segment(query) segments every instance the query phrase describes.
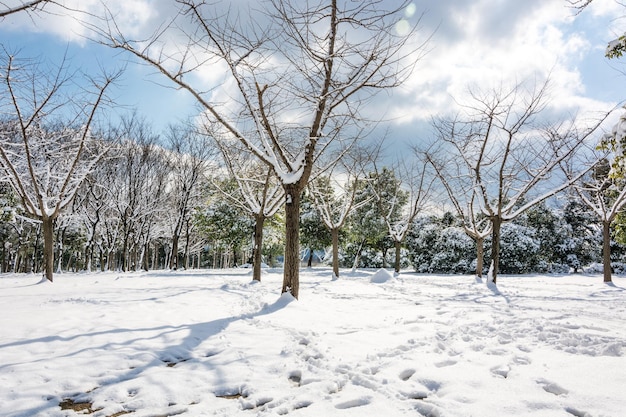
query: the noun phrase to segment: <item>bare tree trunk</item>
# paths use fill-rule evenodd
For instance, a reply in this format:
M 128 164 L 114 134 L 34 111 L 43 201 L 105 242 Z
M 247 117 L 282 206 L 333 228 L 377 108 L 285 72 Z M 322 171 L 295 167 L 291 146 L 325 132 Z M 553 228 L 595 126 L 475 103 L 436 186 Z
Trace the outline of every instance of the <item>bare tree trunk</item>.
M 477 277 L 482 277 L 483 266 L 484 262 L 484 238 L 480 237 L 475 238 L 476 246 L 476 255 L 477 257 L 476 270 L 475 272 Z
M 53 281 L 54 259 L 54 234 L 53 236 L 54 223 L 53 219 L 45 215 L 42 219 L 42 226 L 44 239 L 43 258 L 45 278 L 51 282 Z
M 381 252 L 382 250 L 382 267 L 383 269 L 387 267 L 386 262 L 386 257 L 388 249 L 384 247 L 384 243 Z
M 170 256 L 169 268 L 175 271 L 178 267 L 178 246 L 179 238 L 178 234 L 174 233 L 172 237 L 172 244 Z
M 253 249 L 253 280 L 257 281 L 261 281 L 261 273 L 262 253 L 263 231 L 265 217 L 261 212 L 255 216 L 254 246 Z
M 312 262 L 314 254 L 312 248 L 309 248 L 309 254 L 307 262 L 307 268 L 312 268 Z
M 333 262 L 332 260 L 333 273 L 336 278 L 340 277 L 339 276 L 339 261 L 338 257 L 339 257 L 338 251 L 339 241 L 339 228 L 331 228 L 332 248 L 332 254 Z
M 604 282 L 612 282 L 611 258 L 610 255 L 610 226 L 611 222 L 605 220 L 602 222 L 603 228 L 603 272 Z
M 190 221 L 188 218 L 185 222 L 185 244 L 183 256 L 184 266 L 186 270 L 189 269 L 190 263 L 190 255 L 189 251 L 190 243 Z
M 400 272 L 401 256 L 401 242 L 397 240 L 393 243 L 395 243 L 395 272 L 398 273 Z
M 491 250 L 492 272 L 491 280 L 495 285 L 497 280 L 497 275 L 499 267 L 500 238 L 500 233 L 501 229 L 502 221 L 501 217 L 497 216 L 493 216 L 491 219 L 492 223 L 492 245 Z
M 103 249 L 100 249 L 99 254 L 100 264 L 100 268 L 101 272 L 105 272 L 106 268 L 105 261 L 104 253 Z
M 299 228 L 300 206 L 300 191 L 296 185 L 288 184 L 284 186 L 287 201 L 285 205 L 285 243 L 284 276 L 283 280 L 282 293 L 289 292 L 297 299 L 299 291 L 299 268 L 300 264 L 299 249 Z
M 363 246 L 364 245 L 366 240 L 364 239 L 363 239 L 360 244 L 355 255 L 355 257 L 352 270 L 355 271 L 358 267 Z
M 150 244 L 148 240 L 145 244 L 144 249 L 144 253 L 142 257 L 143 270 L 148 271 L 150 267 L 149 263 L 150 259 Z

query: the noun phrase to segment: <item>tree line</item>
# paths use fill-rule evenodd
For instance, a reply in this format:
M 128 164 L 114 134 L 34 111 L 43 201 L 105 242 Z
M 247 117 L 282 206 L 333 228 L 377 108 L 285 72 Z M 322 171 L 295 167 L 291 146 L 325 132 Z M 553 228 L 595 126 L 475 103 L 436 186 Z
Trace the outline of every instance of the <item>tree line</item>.
M 374 240 L 384 261 L 391 250 L 397 272 L 401 268 L 402 250 L 419 219 L 442 205 L 450 209 L 476 247 L 476 275 L 483 275 L 483 265 L 488 261 L 490 282 L 496 284 L 504 233 L 529 211 L 568 190 L 576 194 L 602 224 L 605 281 L 610 281 L 611 226 L 619 217 L 626 198 L 622 177 L 624 118 L 607 134 L 602 133 L 611 110 L 591 119 L 565 117 L 549 105 L 549 81 L 523 80 L 513 85 L 471 86 L 468 98 L 457 98 L 458 111 L 433 118 L 430 138 L 419 138 L 410 157 L 382 167 L 377 149 L 364 145 L 380 119 L 370 116 L 369 105 L 378 93 L 403 85 L 425 54 L 430 34 L 421 34 L 419 14 L 407 20 L 408 1 L 384 11 L 375 0 L 357 3 L 332 0 L 315 4 L 268 0 L 254 10 L 231 12 L 218 4 L 183 0 L 176 2 L 177 11 L 139 41 L 126 34 L 110 8 L 84 14 L 81 23 L 91 34 L 91 40 L 118 50 L 158 70 L 169 83 L 193 97 L 202 111 L 189 128 L 175 127 L 160 136 L 170 142 L 160 143 L 138 117 L 128 117 L 108 128 L 105 121 L 112 105 L 109 92 L 120 72 L 81 77 L 64 65 L 50 71 L 5 49 L 2 58 L 2 111 L 0 149 L 6 200 L 20 209 L 5 209 L 9 261 L 3 259 L 11 268 L 42 269 L 50 281 L 54 270 L 73 265 L 125 270 L 202 265 L 202 251 L 211 253 L 212 265 L 229 265 L 250 257 L 254 279 L 260 279 L 266 224 L 281 216 L 282 228 L 276 235 L 281 243 L 284 274 L 282 292 L 299 295 L 300 246 L 321 246 L 322 234 L 312 230 L 321 225 L 330 233 L 334 275 L 339 276 L 340 247 L 345 247 L 346 232 L 352 241 L 355 267 Z M 203 84 L 201 72 L 208 68 L 220 68 L 219 84 L 226 88 L 227 100 Z M 235 240 L 253 229 L 251 254 L 241 255 Z M 25 10 L 36 13 L 49 2 L 27 2 Z M 228 222 L 239 211 L 245 214 L 247 222 Z M 84 242 L 84 250 L 74 251 L 71 239 Z M 217 255 L 218 241 L 230 250 Z M 317 222 L 310 220 L 314 211 L 320 216 Z M 205 178 L 209 170 L 220 174 Z M 356 217 L 359 227 L 350 224 Z

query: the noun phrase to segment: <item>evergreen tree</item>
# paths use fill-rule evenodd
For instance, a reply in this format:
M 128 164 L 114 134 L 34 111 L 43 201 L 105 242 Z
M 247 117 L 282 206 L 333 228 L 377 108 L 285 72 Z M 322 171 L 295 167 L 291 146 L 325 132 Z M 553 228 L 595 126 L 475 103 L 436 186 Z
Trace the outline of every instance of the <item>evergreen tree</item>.
M 380 254 L 382 261 L 382 267 L 386 267 L 386 257 L 388 250 L 394 247 L 394 242 L 389 235 L 386 218 L 388 222 L 394 223 L 402 216 L 402 211 L 408 200 L 408 193 L 400 189 L 400 182 L 395 176 L 394 172 L 386 167 L 379 172 L 371 172 L 365 180 L 359 181 L 357 193 L 355 197 L 355 203 L 358 207 L 351 217 L 350 231 L 353 243 L 357 246 L 355 257 L 354 267 L 359 266 L 359 259 L 362 251 L 366 248 L 374 249 Z M 363 263 L 364 267 L 372 266 Z
M 254 220 L 238 207 L 223 199 L 221 195 L 217 193 L 213 193 L 213 197 L 204 208 L 196 212 L 195 221 L 200 231 L 208 240 L 221 247 L 232 251 L 233 259 L 228 264 L 237 265 L 246 261 L 240 262 L 237 255 L 242 247 L 247 244 L 250 245 L 253 236 L 254 226 Z M 225 189 L 237 187 L 233 180 L 227 180 L 220 181 L 220 188 Z
M 300 223 L 300 241 L 301 247 L 307 249 L 307 266 L 311 268 L 315 250 L 323 249 L 331 245 L 332 241 L 330 231 L 325 225 L 311 197 L 308 193 L 305 192 L 301 200 Z

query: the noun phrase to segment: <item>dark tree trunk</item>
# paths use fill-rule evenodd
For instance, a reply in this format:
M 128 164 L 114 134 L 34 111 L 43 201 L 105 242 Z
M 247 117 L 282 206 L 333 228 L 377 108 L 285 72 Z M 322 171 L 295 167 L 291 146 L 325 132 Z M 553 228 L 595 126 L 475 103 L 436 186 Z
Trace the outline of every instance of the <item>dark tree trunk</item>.
M 99 252 L 100 268 L 101 272 L 105 272 L 106 268 L 105 263 L 105 258 L 103 249 L 100 249 Z
M 603 221 L 603 272 L 604 282 L 612 282 L 612 276 L 610 250 L 610 221 Z
M 400 272 L 401 256 L 401 243 L 400 241 L 396 241 L 394 242 L 395 246 L 395 272 L 398 273 Z
M 300 207 L 300 191 L 298 186 L 293 184 L 284 184 L 286 202 L 285 207 L 285 234 L 284 274 L 282 292 L 290 292 L 294 298 L 298 299 L 299 287 L 299 268 L 300 264 L 299 247 L 299 229 Z
M 54 261 L 54 234 L 53 236 L 54 223 L 53 219 L 47 216 L 42 218 L 42 225 L 44 240 L 43 256 L 44 270 L 45 278 L 51 282 L 53 281 Z
M 127 264 L 129 255 L 128 252 L 128 240 L 129 238 L 127 234 L 126 236 L 123 244 L 122 251 L 121 268 L 123 272 L 127 272 L 128 268 Z
M 144 255 L 142 261 L 142 266 L 145 271 L 148 271 L 150 267 L 149 265 L 150 255 L 150 243 L 146 241 L 144 248 Z
M 476 269 L 476 276 L 478 277 L 482 277 L 483 266 L 484 262 L 484 238 L 477 238 L 475 239 L 476 245 L 476 254 L 477 258 Z
M 308 268 L 312 268 L 312 262 L 314 254 L 312 248 L 309 248 L 309 254 L 307 262 L 307 266 Z
M 384 243 L 381 252 L 382 250 L 382 267 L 383 269 L 387 267 L 386 262 L 386 258 L 388 250 L 385 246 L 384 248 Z
M 262 213 L 255 216 L 254 244 L 253 251 L 253 280 L 257 281 L 261 281 L 261 274 L 262 252 L 263 236 L 263 232 L 265 217 Z
M 332 256 L 333 262 L 332 260 L 333 273 L 336 278 L 340 277 L 339 276 L 339 261 L 338 257 L 339 257 L 338 251 L 339 241 L 339 230 L 340 229 L 336 228 L 331 229 L 332 247 Z
M 170 261 L 169 268 L 175 271 L 178 267 L 178 249 L 179 237 L 177 233 L 173 233 L 175 234 L 172 237 L 172 244 L 170 256 Z
M 492 275 L 491 280 L 495 285 L 497 281 L 497 275 L 499 268 L 500 237 L 500 234 L 502 222 L 502 218 L 498 216 L 491 217 L 492 225 L 492 245 L 491 249 L 492 271 Z

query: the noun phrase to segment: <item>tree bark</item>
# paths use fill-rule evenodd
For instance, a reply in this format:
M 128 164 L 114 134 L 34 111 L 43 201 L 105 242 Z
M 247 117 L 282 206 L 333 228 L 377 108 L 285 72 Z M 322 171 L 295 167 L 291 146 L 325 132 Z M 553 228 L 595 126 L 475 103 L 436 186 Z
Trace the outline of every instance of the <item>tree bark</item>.
M 477 238 L 475 239 L 476 247 L 476 255 L 477 257 L 476 270 L 475 272 L 477 277 L 482 277 L 484 260 L 484 239 L 482 238 Z
M 603 272 L 604 282 L 612 282 L 611 258 L 610 255 L 610 226 L 611 222 L 606 220 L 602 222 L 603 228 Z
M 172 237 L 172 245 L 171 249 L 170 258 L 169 268 L 172 270 L 177 270 L 178 266 L 178 247 L 179 237 L 177 233 L 174 233 Z
M 332 248 L 332 256 L 333 262 L 332 260 L 333 273 L 336 278 L 339 278 L 339 261 L 338 257 L 339 257 L 338 251 L 339 241 L 339 228 L 331 228 Z
M 353 271 L 357 269 L 360 261 L 360 257 L 362 250 L 364 243 L 365 245 L 366 240 L 364 239 L 363 239 L 360 244 L 355 255 L 355 257 L 353 265 Z
M 258 213 L 255 217 L 254 244 L 253 251 L 253 280 L 257 281 L 261 281 L 261 272 L 262 254 L 263 232 L 265 217 L 262 213 Z
M 485 243 L 483 238 L 476 238 L 476 277 L 483 277 L 483 267 L 485 260 Z
M 401 255 L 401 242 L 396 240 L 394 243 L 395 245 L 395 271 L 396 273 L 400 273 Z
M 146 241 L 144 247 L 144 255 L 142 258 L 142 267 L 144 271 L 148 271 L 150 268 L 150 245 L 149 241 Z
M 42 227 L 44 239 L 43 257 L 44 269 L 45 278 L 51 282 L 53 281 L 54 261 L 54 237 L 53 233 L 54 221 L 52 217 L 46 216 L 42 216 Z
M 295 184 L 284 184 L 286 202 L 285 207 L 285 245 L 284 274 L 282 292 L 290 292 L 293 297 L 297 299 L 299 291 L 299 268 L 300 264 L 299 247 L 299 228 L 300 206 L 300 190 Z
M 491 249 L 492 271 L 491 281 L 496 285 L 497 279 L 497 275 L 499 268 L 500 237 L 500 234 L 502 222 L 502 218 L 498 216 L 494 216 L 491 218 L 492 224 L 492 245 Z

